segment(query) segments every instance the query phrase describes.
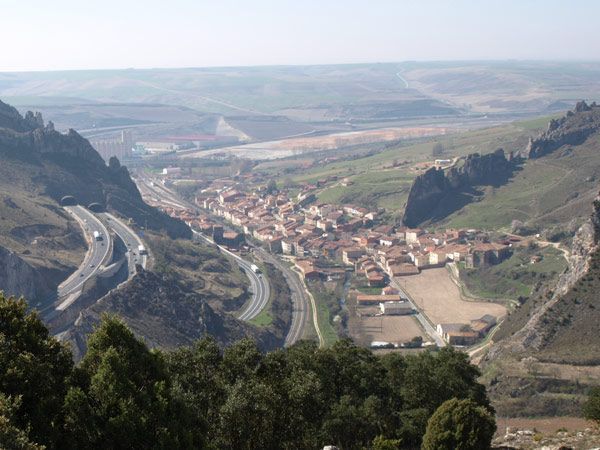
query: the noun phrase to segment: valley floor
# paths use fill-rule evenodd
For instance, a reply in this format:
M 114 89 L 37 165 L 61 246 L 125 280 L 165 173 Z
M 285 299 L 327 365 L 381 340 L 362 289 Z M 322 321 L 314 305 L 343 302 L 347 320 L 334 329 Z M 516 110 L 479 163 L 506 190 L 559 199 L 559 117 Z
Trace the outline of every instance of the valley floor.
M 441 323 L 463 323 L 467 324 L 472 320 L 477 319 L 487 314 L 493 315 L 497 320 L 506 315 L 506 307 L 497 303 L 478 301 L 468 301 L 463 298 L 459 289 L 451 279 L 447 269 L 443 267 L 424 270 L 418 275 L 403 277 L 400 282 L 401 286 L 409 293 L 412 298 L 434 325 Z

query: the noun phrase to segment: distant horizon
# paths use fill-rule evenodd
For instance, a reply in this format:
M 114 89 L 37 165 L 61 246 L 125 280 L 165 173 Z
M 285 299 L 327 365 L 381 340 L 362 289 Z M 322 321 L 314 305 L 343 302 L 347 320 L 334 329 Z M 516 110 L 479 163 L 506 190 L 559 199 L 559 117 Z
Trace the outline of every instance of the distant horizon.
M 158 66 L 85 68 L 45 69 L 21 70 L 0 70 L 0 73 L 13 73 L 17 74 L 54 72 L 52 73 L 65 72 L 93 72 L 163 70 L 184 70 L 207 69 L 224 69 L 286 67 L 311 67 L 375 65 L 380 64 L 385 65 L 417 63 L 420 64 L 432 64 L 447 63 L 451 64 L 472 63 L 510 63 L 561 64 L 583 64 L 587 63 L 600 64 L 600 58 L 592 59 L 586 59 L 578 58 L 568 59 L 564 58 L 558 59 L 539 59 L 529 58 L 523 59 L 507 58 L 505 59 L 471 59 L 405 60 L 342 62 L 326 63 L 328 62 L 314 63 L 264 64 L 242 64 L 220 65 L 190 66 Z
M 283 0 L 222 0 L 218 2 L 200 2 L 193 0 L 173 0 L 167 4 L 159 0 L 147 0 L 143 3 L 126 0 L 107 0 L 83 3 L 77 0 L 55 0 L 50 4 L 41 0 L 31 0 L 27 2 L 16 2 L 4 8 L 0 39 L 4 44 L 0 72 L 38 72 L 72 70 L 121 70 L 116 68 L 176 68 L 294 66 L 350 64 L 384 61 L 439 61 L 562 60 L 595 61 L 600 59 L 600 40 L 593 20 L 600 15 L 600 3 L 587 0 L 510 0 L 487 2 L 468 0 L 425 0 L 418 2 L 387 0 L 368 2 L 364 0 L 306 0 L 301 3 Z

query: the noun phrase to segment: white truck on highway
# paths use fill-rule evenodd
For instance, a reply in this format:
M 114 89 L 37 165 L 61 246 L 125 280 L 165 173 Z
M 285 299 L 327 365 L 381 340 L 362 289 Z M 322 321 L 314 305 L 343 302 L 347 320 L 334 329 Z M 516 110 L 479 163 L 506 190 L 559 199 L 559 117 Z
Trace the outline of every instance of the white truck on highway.
M 102 241 L 103 239 L 101 232 L 95 231 L 93 233 L 94 240 L 97 241 Z
M 147 251 L 143 245 L 139 245 L 138 247 L 138 251 L 139 255 L 147 255 Z
M 253 272 L 258 274 L 259 272 L 260 274 L 260 270 L 258 266 L 254 264 L 253 263 L 250 267 Z

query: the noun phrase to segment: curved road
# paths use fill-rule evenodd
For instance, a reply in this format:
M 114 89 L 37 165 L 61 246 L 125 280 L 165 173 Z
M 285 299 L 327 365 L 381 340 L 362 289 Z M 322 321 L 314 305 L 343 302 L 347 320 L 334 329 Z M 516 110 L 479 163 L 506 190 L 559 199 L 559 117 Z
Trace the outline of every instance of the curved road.
M 270 298 L 270 286 L 266 278 L 261 274 L 255 273 L 251 268 L 252 263 L 231 252 L 222 246 L 218 245 L 220 250 L 235 259 L 238 264 L 244 271 L 250 282 L 251 288 L 253 295 L 251 301 L 240 314 L 238 317 L 241 320 L 248 321 L 258 316 L 267 305 Z M 137 177 L 138 187 L 143 194 L 154 198 L 158 201 L 169 206 L 174 206 L 183 209 L 196 209 L 196 206 L 187 204 L 178 198 L 177 195 L 159 183 L 151 184 L 152 180 L 142 175 Z M 213 245 L 217 245 L 212 240 L 190 227 L 194 235 Z
M 221 251 L 234 258 L 238 264 L 243 270 L 250 281 L 253 297 L 250 302 L 238 317 L 241 320 L 248 321 L 256 317 L 267 305 L 270 297 L 270 286 L 263 275 L 255 273 L 251 268 L 252 263 L 247 261 L 223 247 L 216 244 L 210 239 L 192 228 L 192 233 L 212 245 L 217 245 Z
M 306 290 L 297 273 L 292 270 L 283 262 L 273 255 L 260 248 L 255 248 L 255 252 L 259 254 L 263 260 L 267 261 L 275 266 L 282 273 L 286 280 L 290 289 L 292 296 L 292 319 L 284 345 L 291 346 L 302 338 L 308 319 L 308 313 L 310 309 L 311 301 Z
M 285 346 L 290 346 L 302 338 L 307 321 L 310 308 L 310 300 L 306 291 L 297 275 L 280 260 L 262 249 L 254 247 L 254 251 L 259 254 L 261 259 L 269 262 L 282 272 L 290 288 L 293 306 L 292 313 L 292 321 L 285 340 Z M 254 273 L 251 269 L 251 263 L 223 247 L 219 246 L 222 251 L 235 259 L 244 270 L 250 281 L 253 299 L 240 314 L 238 319 L 248 321 L 257 316 L 267 306 L 270 295 L 270 285 L 264 276 Z M 150 184 L 152 180 L 142 175 L 137 177 L 138 187 L 143 194 L 156 199 L 169 206 L 176 206 L 184 209 L 188 208 L 196 209 L 195 205 L 186 205 L 171 191 L 158 183 Z M 194 235 L 213 245 L 215 242 L 193 229 Z
M 106 261 L 108 255 L 112 246 L 111 237 L 107 229 L 101 221 L 91 212 L 81 205 L 64 207 L 78 222 L 86 235 L 89 247 L 82 263 L 78 269 L 68 278 L 59 285 L 57 294 L 59 303 L 55 309 L 58 310 L 64 310 L 74 302 L 79 295 L 84 283 L 96 273 Z M 98 241 L 93 236 L 95 230 L 101 235 L 102 239 Z
M 128 279 L 136 273 L 135 265 L 139 264 L 145 269 L 147 264 L 148 256 L 146 255 L 139 255 L 139 246 L 143 246 L 147 249 L 140 237 L 126 224 L 122 220 L 107 212 L 105 212 L 98 215 L 103 218 L 108 226 L 116 233 L 127 247 L 128 271 Z

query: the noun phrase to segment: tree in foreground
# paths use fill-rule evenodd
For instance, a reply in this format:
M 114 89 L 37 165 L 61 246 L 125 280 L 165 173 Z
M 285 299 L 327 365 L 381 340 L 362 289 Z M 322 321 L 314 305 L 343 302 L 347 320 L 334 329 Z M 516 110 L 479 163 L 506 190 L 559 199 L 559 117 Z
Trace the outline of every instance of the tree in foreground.
M 468 399 L 462 400 L 454 398 L 443 403 L 435 412 L 428 421 L 426 432 L 423 438 L 422 450 L 444 450 L 448 449 L 463 450 L 484 450 L 490 448 L 493 435 L 496 429 L 495 421 L 492 415 L 487 409 Z
M 330 348 L 321 349 L 312 341 L 263 354 L 252 340 L 242 340 L 222 350 L 213 339 L 205 338 L 190 348 L 181 348 L 173 352 L 151 350 L 119 319 L 107 315 L 88 339 L 88 351 L 82 361 L 74 368 L 69 350 L 52 338 L 35 313 L 27 313 L 26 302 L 4 298 L 0 293 L 0 448 L 14 449 L 61 448 L 136 448 L 311 449 L 333 444 L 345 449 L 372 449 L 418 448 L 427 429 L 426 448 L 486 448 L 494 431 L 493 414 L 484 387 L 477 382 L 479 371 L 470 364 L 465 354 L 448 348 L 406 357 L 391 353 L 380 357 L 348 340 L 339 341 Z M 470 399 L 464 404 L 455 399 Z
M 591 389 L 587 400 L 583 406 L 583 413 L 585 418 L 589 420 L 594 421 L 600 425 L 600 385 Z
M 105 316 L 100 325 L 88 339 L 88 352 L 75 372 L 73 385 L 68 392 L 65 401 L 65 423 L 67 446 L 74 448 L 175 448 L 200 448 L 202 444 L 202 431 L 195 427 L 184 404 L 172 395 L 171 380 L 161 353 L 149 350 L 122 321 L 114 317 Z
M 61 432 L 60 425 L 62 421 L 62 402 L 67 389 L 67 381 L 73 367 L 71 353 L 49 334 L 48 330 L 35 312 L 27 312 L 27 303 L 22 299 L 6 298 L 0 291 L 0 393 L 13 399 L 11 413 L 13 425 L 23 430 L 31 430 L 29 434 L 33 440 L 50 448 L 57 447 Z
M 0 449 L 39 450 L 43 450 L 45 447 L 36 444 L 30 441 L 27 431 L 18 428 L 14 423 L 15 417 L 15 412 L 18 408 L 20 403 L 20 399 L 14 400 L 7 398 L 4 394 L 0 393 Z

